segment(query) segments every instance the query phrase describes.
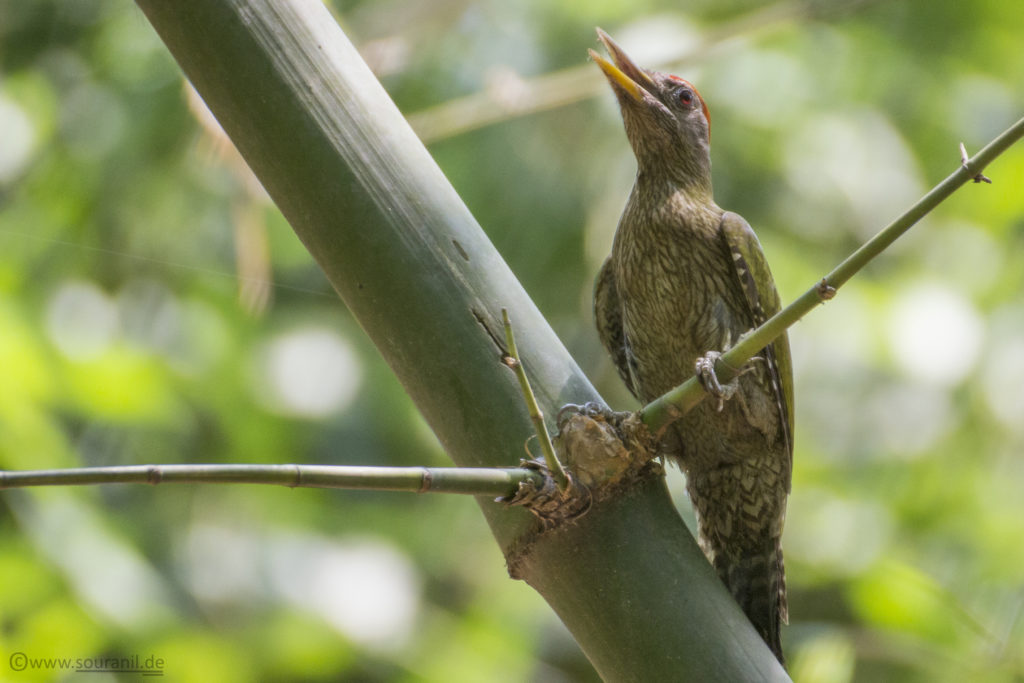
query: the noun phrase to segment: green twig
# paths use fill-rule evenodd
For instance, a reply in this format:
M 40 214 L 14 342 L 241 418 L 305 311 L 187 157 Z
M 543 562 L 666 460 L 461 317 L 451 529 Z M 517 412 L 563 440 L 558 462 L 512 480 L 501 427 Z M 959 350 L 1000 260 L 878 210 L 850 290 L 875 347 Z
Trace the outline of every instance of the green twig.
M 568 487 L 569 481 L 555 453 L 551 439 L 546 427 L 543 416 L 531 387 L 518 353 L 510 319 L 507 309 L 503 308 L 502 313 L 506 341 L 508 348 L 508 355 L 503 360 L 515 373 L 519 381 L 524 398 L 547 466 L 558 485 L 560 490 L 564 490 Z
M 877 234 L 802 295 L 722 355 L 716 364 L 715 371 L 721 382 L 732 380 L 748 360 L 824 300 L 832 298 L 837 290 L 906 231 L 963 185 L 969 182 L 992 182 L 981 173 L 988 164 L 1024 136 L 1024 117 L 969 159 L 963 154 L 960 167 L 900 216 Z M 641 418 L 651 431 L 657 433 L 698 404 L 707 394 L 694 377 L 641 408 Z
M 517 491 L 521 483 L 532 479 L 538 486 L 543 482 L 540 474 L 524 468 L 458 468 L 334 466 L 283 464 L 273 465 L 248 465 L 178 464 L 172 465 L 138 465 L 26 471 L 0 471 L 0 489 L 40 486 L 85 485 L 120 483 L 152 484 L 173 483 L 232 483 L 265 484 L 298 487 L 417 492 L 455 493 L 482 496 L 508 496 Z

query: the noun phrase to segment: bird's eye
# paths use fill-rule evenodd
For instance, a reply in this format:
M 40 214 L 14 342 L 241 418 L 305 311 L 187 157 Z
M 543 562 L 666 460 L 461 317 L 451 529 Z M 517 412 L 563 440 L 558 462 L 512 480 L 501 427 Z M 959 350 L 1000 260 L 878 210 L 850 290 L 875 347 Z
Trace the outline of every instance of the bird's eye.
M 693 91 L 687 88 L 680 88 L 677 95 L 678 99 L 680 103 L 686 106 L 691 106 L 694 100 L 694 95 Z

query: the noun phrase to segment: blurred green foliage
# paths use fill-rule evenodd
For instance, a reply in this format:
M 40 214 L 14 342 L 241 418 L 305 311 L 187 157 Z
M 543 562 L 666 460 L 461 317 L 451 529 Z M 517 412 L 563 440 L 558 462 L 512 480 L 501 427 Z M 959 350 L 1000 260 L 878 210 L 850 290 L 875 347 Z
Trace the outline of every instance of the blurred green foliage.
M 435 439 L 290 230 L 190 96 L 175 64 L 136 7 L 118 0 L 0 0 L 0 467 L 16 469 L 158 462 L 446 464 Z M 1024 113 L 1024 17 L 1018 0 L 895 0 L 764 4 L 753 0 L 622 3 L 337 1 L 336 14 L 403 111 L 437 117 L 450 100 L 481 91 L 521 104 L 542 74 L 575 67 L 595 84 L 591 96 L 526 116 L 498 115 L 499 122 L 429 140 L 434 156 L 570 349 L 614 406 L 633 407 L 592 332 L 589 287 L 609 244 L 635 170 L 612 99 L 584 62 L 598 24 L 639 55 L 696 49 L 683 74 L 699 86 L 713 113 L 716 198 L 758 229 L 785 300 L 797 295 L 959 163 L 958 141 L 974 151 Z M 1024 668 L 1024 149 L 1019 145 L 987 169 L 995 185 L 966 187 L 791 333 L 797 371 L 797 466 L 785 542 L 793 623 L 785 634 L 793 676 L 798 682 L 1020 680 Z M 0 510 L 0 678 L 47 681 L 69 674 L 33 665 L 13 672 L 10 657 L 162 657 L 168 680 L 581 681 L 595 678 L 561 625 L 530 588 L 506 579 L 501 557 L 473 504 L 461 498 L 233 487 L 165 486 L 3 492 Z M 697 42 L 751 14 L 759 18 L 705 50 Z M 670 480 L 683 515 L 690 515 L 678 472 Z

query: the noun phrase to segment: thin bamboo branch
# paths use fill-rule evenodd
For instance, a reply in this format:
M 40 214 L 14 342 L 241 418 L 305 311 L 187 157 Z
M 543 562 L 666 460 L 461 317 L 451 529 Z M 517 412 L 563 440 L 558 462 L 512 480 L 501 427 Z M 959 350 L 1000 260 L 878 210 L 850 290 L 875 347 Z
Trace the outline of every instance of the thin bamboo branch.
M 171 464 L 74 468 L 54 470 L 0 471 L 0 490 L 25 487 L 118 484 L 204 483 L 209 484 L 260 484 L 293 487 L 466 494 L 477 496 L 508 496 L 515 492 L 521 484 L 531 480 L 539 487 L 543 476 L 534 471 L 520 468 L 394 467 L 300 465 L 292 464 L 258 465 L 232 464 Z
M 833 297 L 838 289 L 921 219 L 966 183 L 992 182 L 981 173 L 986 166 L 1024 136 L 1024 117 L 994 139 L 972 158 L 963 158 L 960 167 L 941 182 L 900 216 L 874 236 L 807 291 L 762 325 L 747 335 L 720 357 L 715 367 L 716 374 L 722 382 L 731 380 L 749 359 L 819 304 Z M 657 433 L 697 405 L 707 394 L 694 377 L 641 408 L 641 418 L 651 431 Z
M 553 445 L 545 424 L 543 414 L 537 402 L 519 355 L 511 322 L 507 309 L 502 308 L 502 314 L 504 331 L 509 354 L 504 361 L 515 373 L 519 382 L 528 411 L 547 467 L 560 489 L 564 491 L 568 486 L 569 481 L 555 453 Z

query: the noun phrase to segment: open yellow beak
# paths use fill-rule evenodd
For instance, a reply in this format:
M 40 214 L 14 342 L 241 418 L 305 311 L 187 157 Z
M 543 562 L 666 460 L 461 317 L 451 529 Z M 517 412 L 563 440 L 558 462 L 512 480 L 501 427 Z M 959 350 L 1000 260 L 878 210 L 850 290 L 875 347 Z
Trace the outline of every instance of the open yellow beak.
M 620 88 L 638 102 L 643 100 L 645 92 L 645 86 L 654 86 L 654 82 L 646 72 L 635 64 L 618 44 L 605 32 L 601 28 L 596 28 L 598 37 L 607 50 L 613 61 L 604 58 L 592 49 L 588 50 L 590 57 L 601 69 L 612 84 Z

